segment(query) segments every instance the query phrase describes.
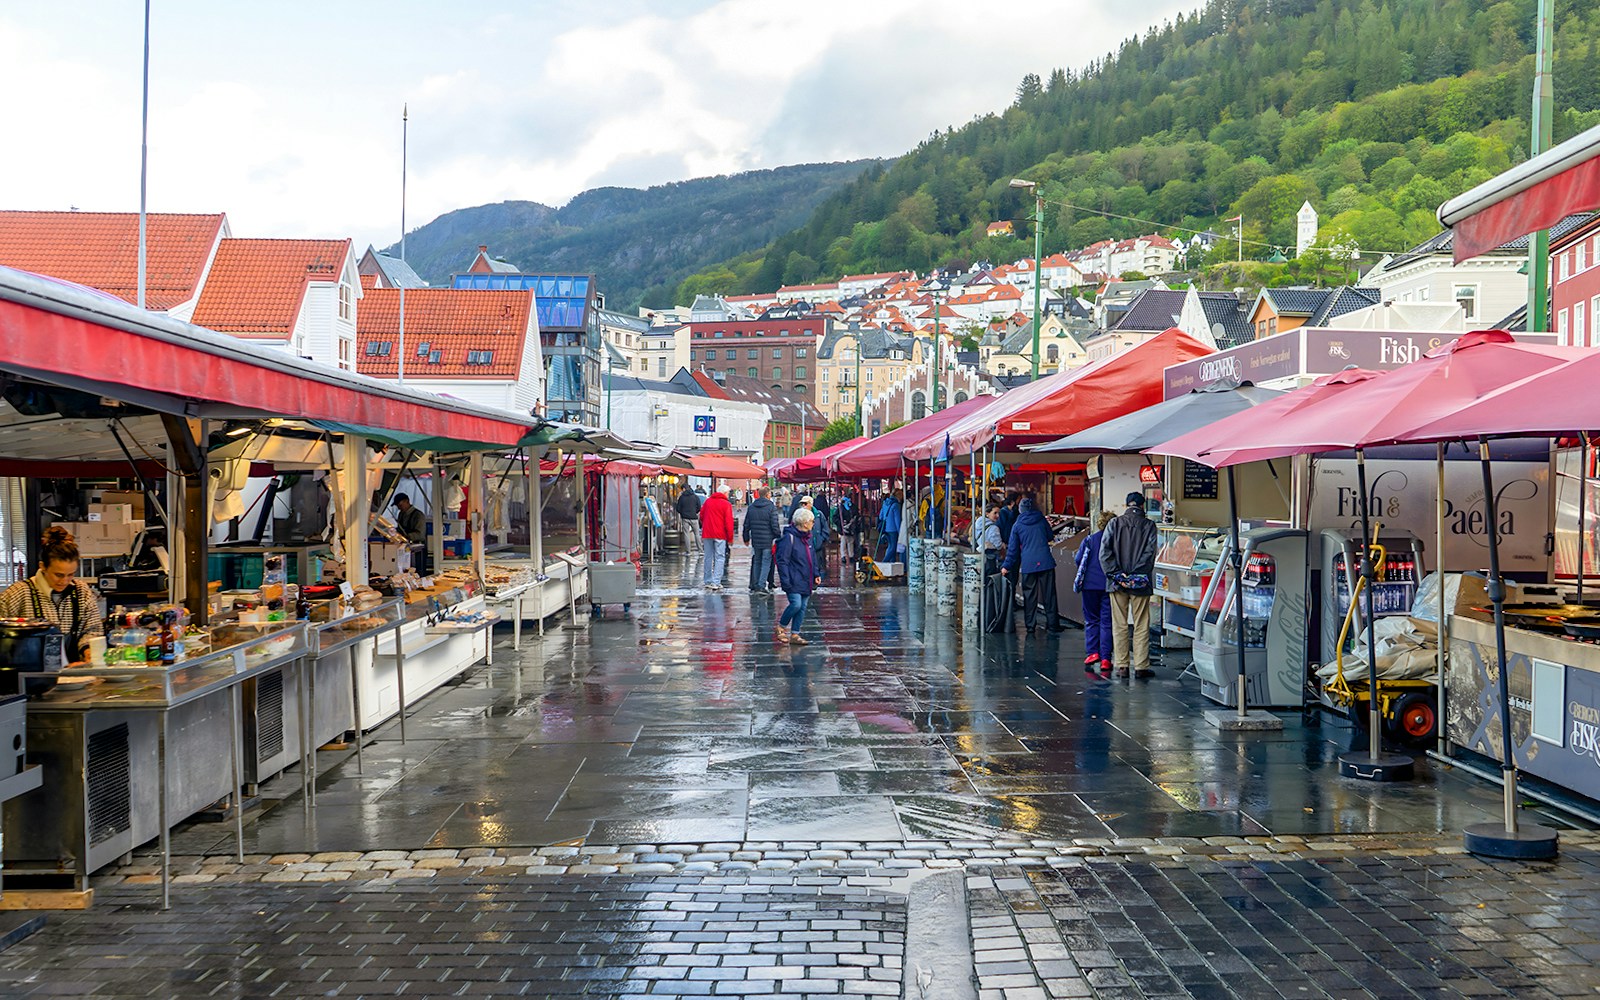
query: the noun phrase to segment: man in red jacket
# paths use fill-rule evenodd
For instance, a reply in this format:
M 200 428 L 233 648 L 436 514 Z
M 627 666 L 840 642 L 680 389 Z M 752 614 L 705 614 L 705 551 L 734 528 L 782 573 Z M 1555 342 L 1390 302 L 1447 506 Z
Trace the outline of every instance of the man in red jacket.
M 707 590 L 720 591 L 728 554 L 735 531 L 735 522 L 731 503 L 724 492 L 717 490 L 705 501 L 700 513 L 700 522 L 705 550 L 703 565 L 704 570 L 703 583 Z

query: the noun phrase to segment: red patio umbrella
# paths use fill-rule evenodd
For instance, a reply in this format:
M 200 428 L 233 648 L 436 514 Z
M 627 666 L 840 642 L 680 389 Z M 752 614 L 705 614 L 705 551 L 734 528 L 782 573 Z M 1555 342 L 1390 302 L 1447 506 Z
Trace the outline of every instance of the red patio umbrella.
M 1307 385 L 1147 449 L 1150 454 L 1177 456 L 1217 468 L 1280 457 L 1286 455 L 1280 448 L 1267 446 L 1264 439 L 1274 434 L 1276 424 L 1297 411 L 1373 378 L 1380 373 L 1364 369 L 1351 369 L 1322 377 Z
M 958 421 L 984 410 L 1005 397 L 995 396 L 977 396 L 930 414 L 870 439 L 858 448 L 840 456 L 834 463 L 833 472 L 839 476 L 874 478 L 896 475 L 907 458 L 907 449 L 920 442 L 940 437 L 945 429 Z

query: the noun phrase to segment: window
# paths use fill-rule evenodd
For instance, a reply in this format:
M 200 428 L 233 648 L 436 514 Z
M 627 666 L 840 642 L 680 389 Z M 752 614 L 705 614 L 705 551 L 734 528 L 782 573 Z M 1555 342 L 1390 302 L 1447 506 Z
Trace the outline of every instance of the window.
M 820 401 L 822 405 L 827 405 L 829 402 L 829 395 L 827 391 L 823 390 L 820 395 Z
M 1471 321 L 1477 315 L 1476 304 L 1478 285 L 1455 285 L 1453 295 L 1456 302 L 1461 308 L 1466 319 Z
M 466 364 L 470 366 L 487 366 L 493 364 L 493 351 L 488 349 L 483 351 L 467 351 Z M 437 363 L 439 352 L 434 350 L 429 358 L 433 363 Z
M 1591 329 L 1589 333 L 1589 340 L 1587 346 L 1600 346 L 1600 294 L 1591 299 L 1590 310 Z
M 1570 278 L 1570 253 L 1563 253 L 1559 255 L 1559 264 L 1560 280 L 1564 281 Z
M 442 357 L 442 352 L 439 350 L 431 350 L 426 360 L 429 364 L 440 364 Z
M 796 366 L 794 370 L 794 378 L 799 379 L 805 379 L 807 376 L 807 370 L 805 366 Z
M 737 349 L 729 349 L 726 353 L 726 359 L 729 361 L 736 361 L 738 358 L 738 353 Z
M 392 342 L 388 341 L 369 341 L 364 348 L 364 354 L 369 357 L 386 357 L 391 354 Z
M 1575 346 L 1584 346 L 1584 341 L 1587 331 L 1586 315 L 1585 314 L 1586 304 L 1580 300 L 1572 306 L 1572 329 L 1573 342 Z
M 340 319 L 347 320 L 352 320 L 354 311 L 352 287 L 346 283 L 340 283 L 338 294 L 338 314 Z
M 920 390 L 912 392 L 911 401 L 911 419 L 916 420 L 926 416 L 927 411 L 925 394 Z
M 968 394 L 964 391 L 958 391 L 955 396 L 955 403 L 958 404 L 966 402 L 969 398 Z
M 1581 242 L 1575 249 L 1576 258 L 1574 268 L 1574 272 L 1583 272 L 1587 267 L 1586 257 L 1587 249 L 1587 245 Z
M 648 360 L 649 359 L 641 358 L 639 360 L 639 370 L 643 373 L 648 374 L 649 369 Z
M 874 372 L 872 368 L 868 367 L 865 372 L 865 381 L 872 381 L 874 377 Z
M 797 347 L 795 350 L 795 358 L 806 358 L 808 355 L 808 349 L 804 347 Z
M 772 358 L 775 360 L 781 360 L 783 356 L 783 348 L 772 348 Z
M 1568 322 L 1569 318 L 1568 311 L 1564 309 L 1559 311 L 1557 318 L 1557 322 L 1558 342 L 1564 345 L 1572 344 L 1568 334 L 1569 327 Z
M 419 357 L 424 357 L 428 356 L 430 343 L 425 341 L 418 344 L 416 350 L 416 355 Z
M 831 368 L 828 366 L 823 366 L 819 368 L 819 380 L 822 382 L 829 382 L 831 377 Z
M 747 360 L 757 360 L 759 357 L 759 349 L 753 348 L 747 350 Z
M 1048 361 L 1053 364 L 1059 362 L 1059 345 L 1052 344 L 1047 347 L 1046 353 Z
M 353 342 L 350 338 L 341 337 L 338 341 L 338 360 L 340 368 L 350 368 L 352 359 L 353 349 Z
M 665 378 L 667 375 L 667 359 L 664 357 L 658 359 L 658 377 Z
M 747 370 L 747 377 L 752 379 L 759 378 L 758 369 L 755 367 L 749 367 Z
M 771 377 L 775 380 L 782 379 L 782 369 L 779 367 L 773 367 Z

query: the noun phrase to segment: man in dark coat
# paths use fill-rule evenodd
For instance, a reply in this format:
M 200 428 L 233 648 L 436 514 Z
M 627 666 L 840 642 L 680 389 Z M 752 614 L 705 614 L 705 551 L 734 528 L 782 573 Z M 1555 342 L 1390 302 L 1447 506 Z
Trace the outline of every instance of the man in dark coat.
M 1024 622 L 1029 635 L 1035 631 L 1035 619 L 1041 605 L 1045 613 L 1044 628 L 1053 633 L 1063 631 L 1059 621 L 1054 569 L 1056 564 L 1049 545 L 1055 534 L 1031 494 L 1020 499 L 1017 519 L 1008 541 L 1002 572 L 1010 576 L 1020 576 L 1019 588 L 1023 596 Z
M 700 513 L 702 506 L 702 499 L 696 491 L 686 486 L 675 502 L 675 509 L 679 515 L 683 526 L 686 552 L 704 548 L 700 532 Z
M 998 515 L 997 520 L 1002 539 L 1009 543 L 1012 530 L 1018 517 L 1018 509 L 1021 497 L 1019 493 L 1013 491 L 1007 493 Z
M 781 520 L 777 507 L 767 496 L 765 488 L 758 488 L 752 491 L 753 499 L 745 513 L 742 529 L 742 540 L 752 548 L 752 555 L 749 588 L 752 593 L 769 591 L 769 578 L 773 571 L 773 545 L 782 532 Z
M 1156 526 L 1145 514 L 1143 494 L 1131 491 L 1126 498 L 1126 508 L 1104 528 L 1099 557 L 1109 590 L 1115 671 L 1124 676 L 1131 666 L 1135 677 L 1146 678 L 1153 676 L 1149 658 L 1149 607 L 1153 589 L 1153 572 L 1158 543 Z

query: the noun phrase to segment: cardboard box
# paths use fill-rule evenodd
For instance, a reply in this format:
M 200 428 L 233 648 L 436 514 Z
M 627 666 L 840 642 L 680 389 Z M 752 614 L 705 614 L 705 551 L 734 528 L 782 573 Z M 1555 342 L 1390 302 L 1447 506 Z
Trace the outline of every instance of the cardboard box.
M 134 511 L 131 504 L 113 503 L 91 503 L 89 507 L 88 520 L 92 522 L 96 521 L 114 523 L 128 523 L 135 519 Z
M 132 508 L 132 517 L 142 519 L 146 517 L 145 504 L 145 495 L 139 491 L 100 491 L 91 495 L 91 502 L 98 504 L 126 504 Z

